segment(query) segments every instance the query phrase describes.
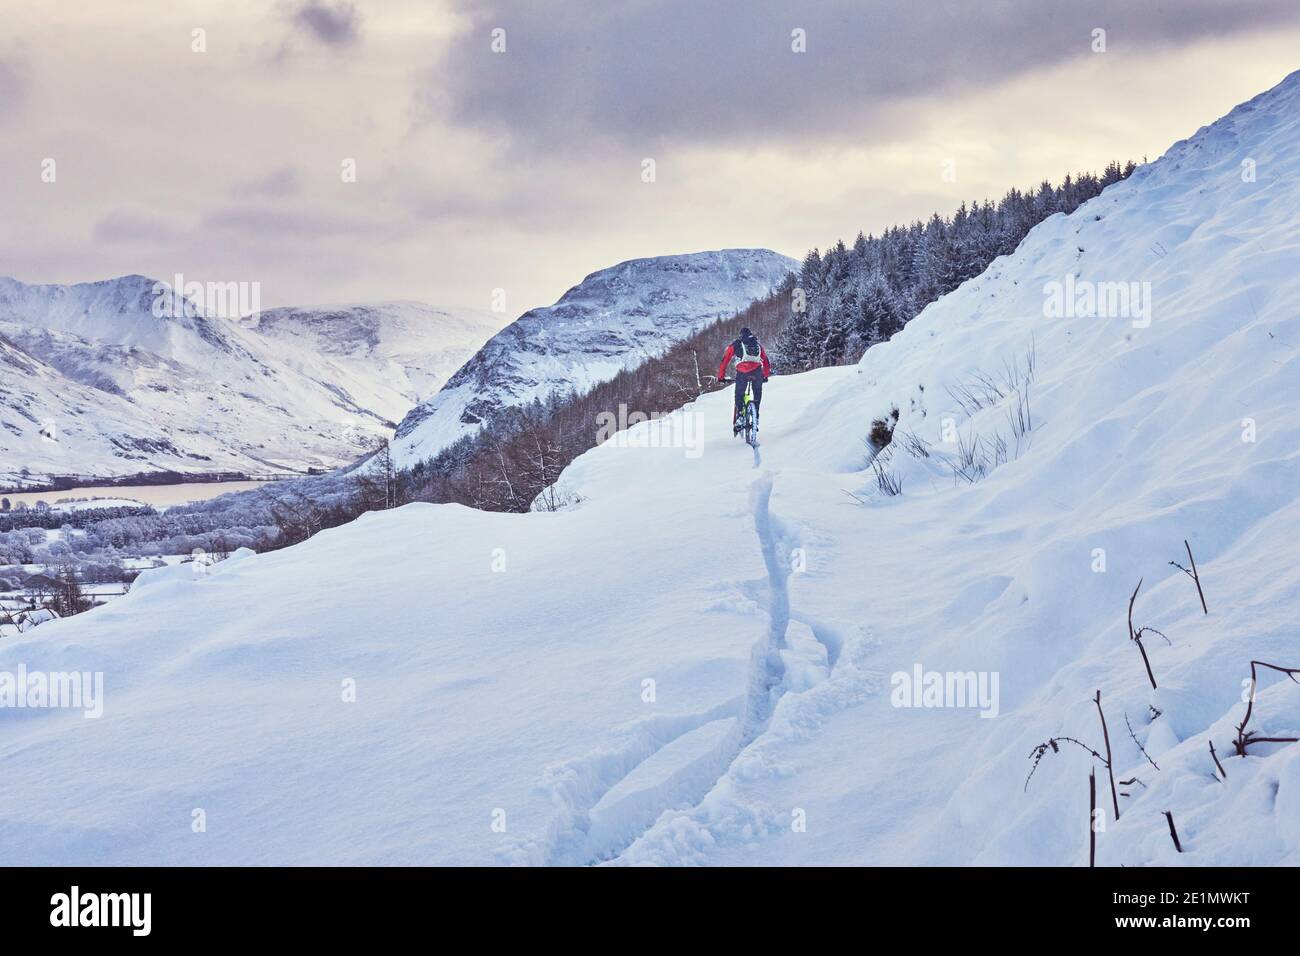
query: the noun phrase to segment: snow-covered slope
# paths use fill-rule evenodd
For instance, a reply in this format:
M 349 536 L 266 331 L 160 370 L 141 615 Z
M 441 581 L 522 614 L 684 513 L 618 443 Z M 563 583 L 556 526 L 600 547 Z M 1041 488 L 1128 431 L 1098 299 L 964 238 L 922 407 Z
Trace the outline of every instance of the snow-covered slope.
M 858 366 L 772 379 L 758 453 L 730 437 L 724 392 L 584 454 L 562 478 L 583 500 L 562 513 L 482 514 L 457 506 L 411 505 L 323 533 L 297 548 L 233 560 L 198 575 L 185 566 L 151 572 L 122 600 L 0 644 L 0 671 L 102 671 L 104 716 L 89 721 L 74 711 L 11 710 L 0 723 L 0 863 L 1087 863 L 1089 755 L 1064 743 L 1025 785 L 1035 744 L 1065 734 L 1102 747 L 1094 693 L 1100 691 L 1113 753 L 1122 816 L 1097 836 L 1100 865 L 1300 864 L 1300 744 L 1252 744 L 1245 759 L 1232 754 L 1249 660 L 1300 665 L 1300 73 L 1067 216 L 1049 218 L 1009 257 L 935 304 Z M 1069 275 L 1076 282 L 1150 281 L 1154 307 L 1148 327 L 1125 317 L 1047 317 L 1044 290 Z M 896 680 L 915 670 L 984 675 L 985 707 L 901 707 Z M 981 374 L 999 378 L 1034 353 L 1029 429 L 1015 446 L 1012 391 L 970 414 L 957 401 Z M 901 496 L 878 494 L 863 438 L 892 405 L 930 454 L 893 449 L 886 467 L 904 482 Z M 1300 737 L 1300 686 L 1264 673 L 1249 725 L 1267 737 Z M 1006 459 L 973 484 L 952 477 L 958 443 L 996 447 L 995 433 L 1008 442 Z M 1159 688 L 1154 691 L 1126 627 L 1126 605 L 1140 578 L 1133 620 L 1167 634 L 1144 641 Z M 1191 541 L 1210 613 L 1203 614 L 1193 581 L 1167 562 L 1186 563 L 1183 539 Z M 1173 813 L 1185 852 L 1173 848 L 1163 812 Z M 1212 741 L 1228 775 L 1213 777 Z
M 547 398 L 552 393 L 580 393 L 651 357 L 713 320 L 734 314 L 776 287 L 799 264 L 785 256 L 764 249 L 729 249 L 717 251 L 631 260 L 591 274 L 550 307 L 531 310 L 499 332 L 432 397 L 411 410 L 397 428 L 393 457 L 403 467 L 429 457 L 467 433 L 475 432 L 501 408 Z
M 374 304 L 270 309 L 240 322 L 242 326 L 290 347 L 289 355 L 306 354 L 325 359 L 340 370 L 340 378 L 359 377 L 390 386 L 401 399 L 379 412 L 398 421 L 412 406 L 434 394 L 502 325 L 492 313 L 463 309 L 451 312 L 413 301 L 394 301 Z
M 368 436 L 386 434 L 396 420 L 492 330 L 487 316 L 450 315 L 407 303 L 322 310 L 273 310 L 263 314 L 262 330 L 165 307 L 155 316 L 155 281 L 138 275 L 118 279 L 70 286 L 31 285 L 0 278 L 0 349 L 5 357 L 0 396 L 0 484 L 18 484 L 56 474 L 105 477 L 151 471 L 275 473 L 336 466 L 356 459 Z

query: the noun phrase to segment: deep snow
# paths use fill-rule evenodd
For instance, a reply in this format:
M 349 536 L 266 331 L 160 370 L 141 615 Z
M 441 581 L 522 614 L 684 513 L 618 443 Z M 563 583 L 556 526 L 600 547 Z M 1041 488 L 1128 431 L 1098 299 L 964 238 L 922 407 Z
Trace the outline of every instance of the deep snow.
M 1300 864 L 1300 745 L 1256 745 L 1244 760 L 1231 747 L 1251 658 L 1299 667 L 1300 488 L 1300 73 L 1078 209 L 1040 224 L 1016 252 L 931 307 L 857 366 L 774 378 L 765 394 L 759 450 L 730 437 L 726 391 L 584 454 L 561 479 L 582 500 L 567 512 L 502 515 L 423 503 L 366 517 L 281 553 L 238 557 L 197 575 L 186 565 L 147 573 L 125 599 L 0 645 L 0 668 L 104 671 L 105 713 L 0 711 L 0 863 L 971 863 L 1080 865 L 1087 862 L 1087 755 L 1075 747 L 1047 755 L 1026 788 L 1034 745 L 1062 733 L 1101 746 L 1093 694 L 1100 689 L 1119 781 L 1138 777 L 1098 840 L 1100 865 Z M 1045 316 L 1046 288 L 1070 275 L 1083 282 L 1151 282 L 1152 318 Z M 894 675 L 925 671 L 998 674 L 996 717 L 970 707 L 894 707 Z M 1011 394 L 968 416 L 949 390 L 1024 362 L 1033 351 L 1032 428 L 1015 449 Z M 1300 688 L 1275 674 L 1262 683 L 1251 726 L 1272 736 L 1300 736 Z M 1010 458 L 973 485 L 953 478 L 955 435 L 1008 438 Z M 896 406 L 899 438 L 886 455 L 904 493 L 877 493 L 864 436 Z M 1146 641 L 1160 689 L 1153 692 L 1124 622 L 1128 598 L 1141 577 L 1134 619 L 1170 636 Z M 1194 550 L 1210 613 L 1180 570 L 1185 537 Z M 700 416 L 702 448 L 672 447 L 684 415 Z M 901 450 L 904 432 L 928 442 L 929 459 Z M 1185 853 L 1174 852 L 1162 812 L 1174 813 Z M 191 832 L 195 808 L 206 811 L 206 833 Z M 1212 776 L 1211 739 L 1228 775 Z M 1125 717 L 1159 769 L 1130 740 Z

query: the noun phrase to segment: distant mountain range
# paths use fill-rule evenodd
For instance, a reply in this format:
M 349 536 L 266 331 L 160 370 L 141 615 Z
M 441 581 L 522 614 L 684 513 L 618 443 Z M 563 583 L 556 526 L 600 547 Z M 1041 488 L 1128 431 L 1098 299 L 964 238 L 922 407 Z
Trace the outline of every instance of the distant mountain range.
M 465 434 L 476 432 L 504 407 L 523 405 L 556 393 L 582 392 L 657 354 L 715 319 L 733 315 L 775 288 L 799 266 L 795 260 L 767 249 L 731 249 L 631 260 L 591 274 L 551 306 L 531 310 L 492 337 L 437 393 L 413 408 L 397 427 L 393 458 L 402 467 L 430 457 Z
M 160 285 L 155 279 L 133 275 L 104 281 L 71 285 L 32 285 L 0 277 L 0 485 L 42 484 L 55 474 L 101 479 L 147 472 L 286 474 L 336 467 L 356 459 L 373 436 L 384 436 L 412 405 L 432 393 L 500 324 L 488 312 L 449 312 L 413 302 L 266 311 L 242 321 L 205 317 L 194 308 L 156 308 Z
M 323 307 L 267 309 L 239 320 L 205 316 L 199 305 L 172 294 L 165 284 L 141 275 L 70 285 L 31 285 L 0 277 L 0 486 L 40 486 L 61 475 L 88 482 L 147 473 L 286 475 L 341 466 L 355 461 L 375 439 L 396 433 L 395 458 L 401 466 L 425 458 L 489 420 L 494 411 L 552 394 L 585 390 L 640 362 L 716 318 L 733 314 L 775 287 L 798 266 L 796 261 L 767 250 L 737 249 L 633 260 L 591 274 L 550 307 L 531 310 L 499 332 L 500 320 L 487 312 L 443 310 L 409 301 Z

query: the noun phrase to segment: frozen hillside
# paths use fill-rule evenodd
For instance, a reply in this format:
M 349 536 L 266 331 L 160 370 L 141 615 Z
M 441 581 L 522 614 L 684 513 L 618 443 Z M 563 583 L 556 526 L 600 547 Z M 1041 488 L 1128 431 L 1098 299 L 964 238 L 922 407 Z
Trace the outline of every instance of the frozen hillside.
M 268 556 L 242 553 L 202 574 L 185 565 L 146 573 L 126 598 L 0 644 L 0 672 L 103 672 L 103 715 L 94 720 L 71 710 L 9 710 L 0 721 L 0 863 L 1087 864 L 1089 754 L 1063 742 L 1025 785 L 1036 745 L 1064 734 L 1101 748 L 1096 691 L 1109 727 L 1121 819 L 1113 820 L 1107 772 L 1099 767 L 1099 865 L 1300 864 L 1300 743 L 1254 743 L 1239 757 L 1233 745 L 1251 659 L 1300 668 L 1300 73 L 1076 210 L 1038 225 L 1016 252 L 935 304 L 856 366 L 774 378 L 764 396 L 762 446 L 755 452 L 728 433 L 730 394 L 716 393 L 582 455 L 561 480 L 582 498 L 571 510 L 508 516 L 422 503 L 370 516 Z M 1263 671 L 1249 727 L 1263 737 L 1300 737 L 1300 686 Z M 1150 282 L 1132 316 L 1055 309 L 1055 290 Z M 970 675 L 987 696 L 974 702 L 900 693 L 914 672 Z M 864 437 L 897 407 L 896 438 L 875 466 L 902 483 L 901 495 L 882 494 Z M 1133 624 L 1159 629 L 1145 640 L 1157 691 L 1126 628 L 1126 606 L 1140 578 Z M 1184 538 L 1193 548 L 1209 611 L 1184 573 Z M 1184 853 L 1170 842 L 1165 811 L 1175 817 Z M 1211 742 L 1227 774 L 1215 779 Z
M 485 316 L 447 314 L 408 303 L 327 310 L 273 310 L 264 314 L 265 331 L 167 306 L 155 315 L 155 281 L 141 275 L 69 286 L 31 285 L 0 278 L 0 349 L 6 373 L 0 381 L 0 484 L 21 484 L 55 474 L 106 477 L 149 471 L 279 473 L 341 465 L 356 458 L 369 436 L 385 435 L 402 415 L 492 331 Z
M 403 399 L 400 405 L 382 412 L 397 421 L 414 405 L 433 394 L 500 328 L 501 322 L 491 313 L 463 309 L 452 312 L 414 301 L 397 301 L 372 304 L 268 309 L 240 323 L 263 336 L 292 346 L 293 352 L 313 355 L 376 381 L 392 383 Z
M 432 456 L 461 436 L 478 430 L 498 409 L 546 398 L 553 393 L 583 392 L 628 368 L 632 368 L 713 320 L 734 314 L 778 286 L 799 264 L 785 256 L 764 249 L 729 249 L 717 251 L 631 260 L 591 274 L 551 306 L 531 310 L 493 336 L 435 395 L 410 411 L 397 429 L 393 455 L 405 466 Z

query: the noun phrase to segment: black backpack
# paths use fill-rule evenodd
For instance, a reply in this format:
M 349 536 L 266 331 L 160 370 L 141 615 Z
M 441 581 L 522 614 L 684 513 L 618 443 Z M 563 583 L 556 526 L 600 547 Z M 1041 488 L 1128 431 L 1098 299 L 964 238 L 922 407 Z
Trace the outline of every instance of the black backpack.
M 737 364 L 748 361 L 761 362 L 761 347 L 757 337 L 751 335 L 748 339 L 741 337 L 733 342 L 732 347 Z

